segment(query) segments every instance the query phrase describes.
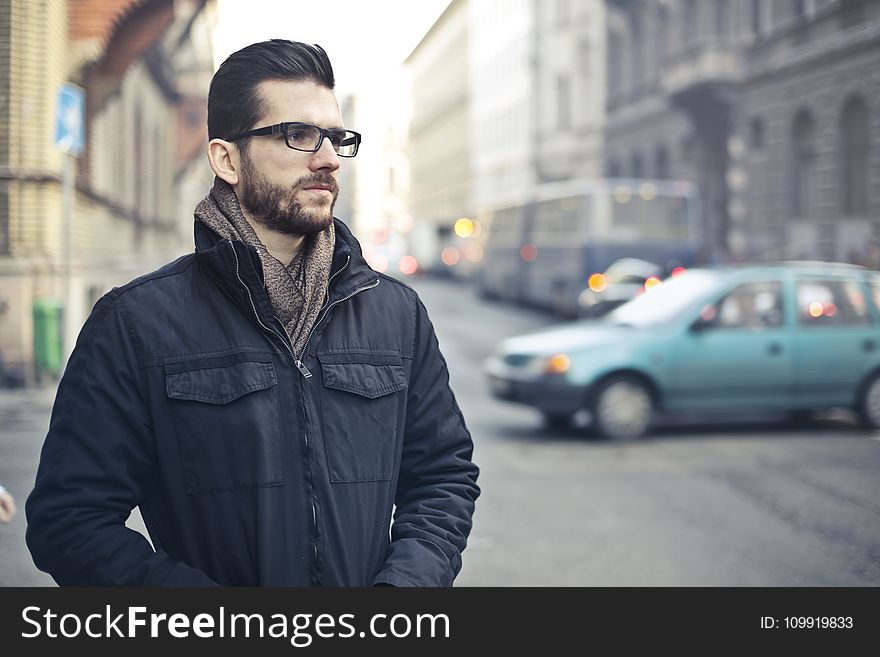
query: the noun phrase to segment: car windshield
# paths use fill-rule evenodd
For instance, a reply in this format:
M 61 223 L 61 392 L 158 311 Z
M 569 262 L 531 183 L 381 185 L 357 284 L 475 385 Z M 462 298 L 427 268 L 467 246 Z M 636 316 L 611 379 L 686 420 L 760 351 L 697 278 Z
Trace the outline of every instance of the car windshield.
M 606 321 L 613 324 L 641 327 L 663 324 L 677 318 L 684 309 L 713 288 L 722 277 L 720 272 L 705 270 L 689 270 L 662 283 L 616 309 L 609 314 Z

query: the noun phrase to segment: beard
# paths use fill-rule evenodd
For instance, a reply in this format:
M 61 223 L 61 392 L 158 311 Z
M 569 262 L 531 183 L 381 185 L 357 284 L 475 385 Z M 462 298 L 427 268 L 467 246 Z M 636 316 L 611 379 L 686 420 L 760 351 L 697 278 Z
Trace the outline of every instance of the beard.
M 333 220 L 333 210 L 338 194 L 338 186 L 335 178 L 329 175 L 315 174 L 302 177 L 295 181 L 291 187 L 276 185 L 270 182 L 255 169 L 247 158 L 242 157 L 242 186 L 240 203 L 256 222 L 270 230 L 288 235 L 301 235 L 310 237 L 328 229 Z M 296 198 L 298 192 L 317 184 L 328 186 L 332 195 L 329 207 L 323 202 L 316 203 L 314 207 L 307 207 Z

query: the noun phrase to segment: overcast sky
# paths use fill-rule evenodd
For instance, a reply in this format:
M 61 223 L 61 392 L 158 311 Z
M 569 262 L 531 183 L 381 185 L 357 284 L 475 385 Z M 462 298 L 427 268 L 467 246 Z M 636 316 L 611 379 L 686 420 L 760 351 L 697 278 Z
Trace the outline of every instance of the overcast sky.
M 449 3 L 449 0 L 220 0 L 214 46 L 218 66 L 230 53 L 252 43 L 273 38 L 284 38 L 321 45 L 328 52 L 335 71 L 338 96 L 368 88 L 371 82 L 379 80 L 408 56 L 424 34 Z

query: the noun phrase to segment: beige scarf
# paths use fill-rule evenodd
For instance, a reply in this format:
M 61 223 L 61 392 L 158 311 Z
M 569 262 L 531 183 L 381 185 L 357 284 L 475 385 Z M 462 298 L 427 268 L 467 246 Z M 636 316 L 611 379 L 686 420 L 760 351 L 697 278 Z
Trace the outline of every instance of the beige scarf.
M 332 222 L 327 230 L 304 240 L 302 247 L 290 263 L 286 266 L 269 253 L 243 214 L 232 186 L 216 177 L 210 193 L 196 206 L 195 217 L 224 238 L 243 242 L 256 248 L 262 262 L 265 286 L 275 313 L 289 336 L 295 355 L 299 358 L 310 331 L 321 309 L 327 289 L 335 241 L 335 232 Z

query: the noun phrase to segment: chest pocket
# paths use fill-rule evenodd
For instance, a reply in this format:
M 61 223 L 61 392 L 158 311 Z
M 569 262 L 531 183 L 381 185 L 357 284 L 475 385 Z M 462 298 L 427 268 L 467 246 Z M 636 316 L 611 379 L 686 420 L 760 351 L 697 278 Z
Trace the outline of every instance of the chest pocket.
M 384 481 L 391 480 L 396 454 L 398 430 L 403 401 L 402 391 L 407 387 L 405 373 L 400 357 L 362 354 L 317 354 L 321 365 L 324 390 L 322 396 L 322 420 L 330 480 L 334 483 Z
M 246 353 L 165 364 L 165 380 L 169 411 L 178 443 L 187 493 L 207 493 L 244 488 L 279 485 L 283 483 L 282 449 L 277 394 L 277 379 L 271 358 L 268 354 Z

